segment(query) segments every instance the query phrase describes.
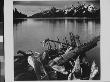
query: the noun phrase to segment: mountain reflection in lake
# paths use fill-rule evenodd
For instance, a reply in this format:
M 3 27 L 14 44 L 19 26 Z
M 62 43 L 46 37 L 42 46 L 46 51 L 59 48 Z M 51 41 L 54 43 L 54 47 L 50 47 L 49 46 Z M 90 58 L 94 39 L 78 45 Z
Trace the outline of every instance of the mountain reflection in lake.
M 14 24 L 14 51 L 15 55 L 18 50 L 32 50 L 30 49 L 40 52 L 44 51 L 43 50 L 42 46 L 40 42 L 44 40 L 45 39 L 49 38 L 55 40 L 57 39 L 57 35 L 58 37 L 59 35 L 61 42 L 63 37 L 64 36 L 69 34 L 69 32 L 73 32 L 76 36 L 76 34 L 80 35 L 81 42 L 83 43 L 88 41 L 92 38 L 99 35 L 100 33 L 100 21 L 95 19 L 25 19 L 25 21 L 19 22 Z M 100 44 L 99 42 L 97 47 L 93 49 L 88 52 L 87 53 L 87 54 L 90 58 L 91 61 L 95 60 L 98 65 L 100 65 Z M 22 19 L 16 19 L 16 21 L 20 21 Z

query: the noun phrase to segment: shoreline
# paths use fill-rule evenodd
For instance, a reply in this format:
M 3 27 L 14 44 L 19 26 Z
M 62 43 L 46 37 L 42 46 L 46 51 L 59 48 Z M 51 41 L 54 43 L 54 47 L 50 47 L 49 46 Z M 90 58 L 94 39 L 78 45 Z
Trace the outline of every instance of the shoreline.
M 99 19 L 100 21 L 100 18 L 93 18 L 81 17 L 53 17 L 41 18 L 30 18 L 26 17 L 28 18 L 14 18 L 14 20 L 19 19 Z

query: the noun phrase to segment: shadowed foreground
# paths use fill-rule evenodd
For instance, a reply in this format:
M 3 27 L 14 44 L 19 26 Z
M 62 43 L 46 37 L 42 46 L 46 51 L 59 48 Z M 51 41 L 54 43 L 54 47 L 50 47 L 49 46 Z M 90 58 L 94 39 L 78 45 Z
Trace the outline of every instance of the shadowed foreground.
M 70 40 L 71 42 L 69 43 L 65 36 L 64 40 L 65 42 L 58 41 L 51 40 L 49 39 L 45 39 L 42 43 L 45 50 L 41 55 L 41 53 L 32 51 L 33 50 L 23 51 L 20 50 L 16 53 L 20 55 L 14 57 L 14 66 L 15 74 L 14 72 L 15 80 L 15 81 L 19 81 L 20 80 L 24 81 L 35 80 L 79 80 L 99 80 L 100 78 L 100 71 L 98 66 L 96 65 L 95 60 L 90 64 L 86 55 L 86 52 L 93 48 L 97 46 L 97 42 L 100 41 L 100 36 L 95 37 L 91 40 L 85 43 L 80 43 L 79 36 L 77 35 L 73 35 L 71 32 L 70 34 Z M 54 43 L 54 47 L 53 49 L 52 43 Z M 59 47 L 57 48 L 56 46 L 58 43 Z

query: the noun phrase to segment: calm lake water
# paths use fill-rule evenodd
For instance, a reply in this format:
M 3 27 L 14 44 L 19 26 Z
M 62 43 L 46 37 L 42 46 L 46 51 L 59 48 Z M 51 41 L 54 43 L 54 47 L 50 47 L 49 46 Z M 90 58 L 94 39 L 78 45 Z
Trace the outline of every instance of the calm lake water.
M 45 39 L 49 38 L 55 40 L 57 39 L 57 36 L 60 37 L 60 41 L 62 41 L 63 36 L 68 36 L 69 32 L 74 32 L 72 33 L 80 35 L 80 39 L 83 44 L 84 42 L 88 41 L 94 37 L 99 35 L 100 33 L 100 20 L 92 19 L 55 19 L 51 18 L 53 19 L 18 19 L 14 20 L 14 50 L 15 56 L 18 50 L 32 50 L 30 49 L 40 52 L 44 51 L 43 50 L 42 46 L 40 42 L 44 40 Z M 91 50 L 87 52 L 87 56 L 89 57 L 91 61 L 95 60 L 98 65 L 100 65 L 100 43 L 98 43 L 98 46 L 93 49 L 91 49 Z

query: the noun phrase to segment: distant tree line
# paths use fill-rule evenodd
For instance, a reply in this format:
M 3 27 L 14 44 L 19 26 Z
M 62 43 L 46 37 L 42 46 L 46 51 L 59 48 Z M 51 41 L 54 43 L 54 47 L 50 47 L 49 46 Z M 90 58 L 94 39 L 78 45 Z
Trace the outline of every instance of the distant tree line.
M 27 18 L 27 15 L 20 13 L 22 12 L 17 12 L 19 11 L 15 8 L 15 10 L 13 10 L 13 18 Z

